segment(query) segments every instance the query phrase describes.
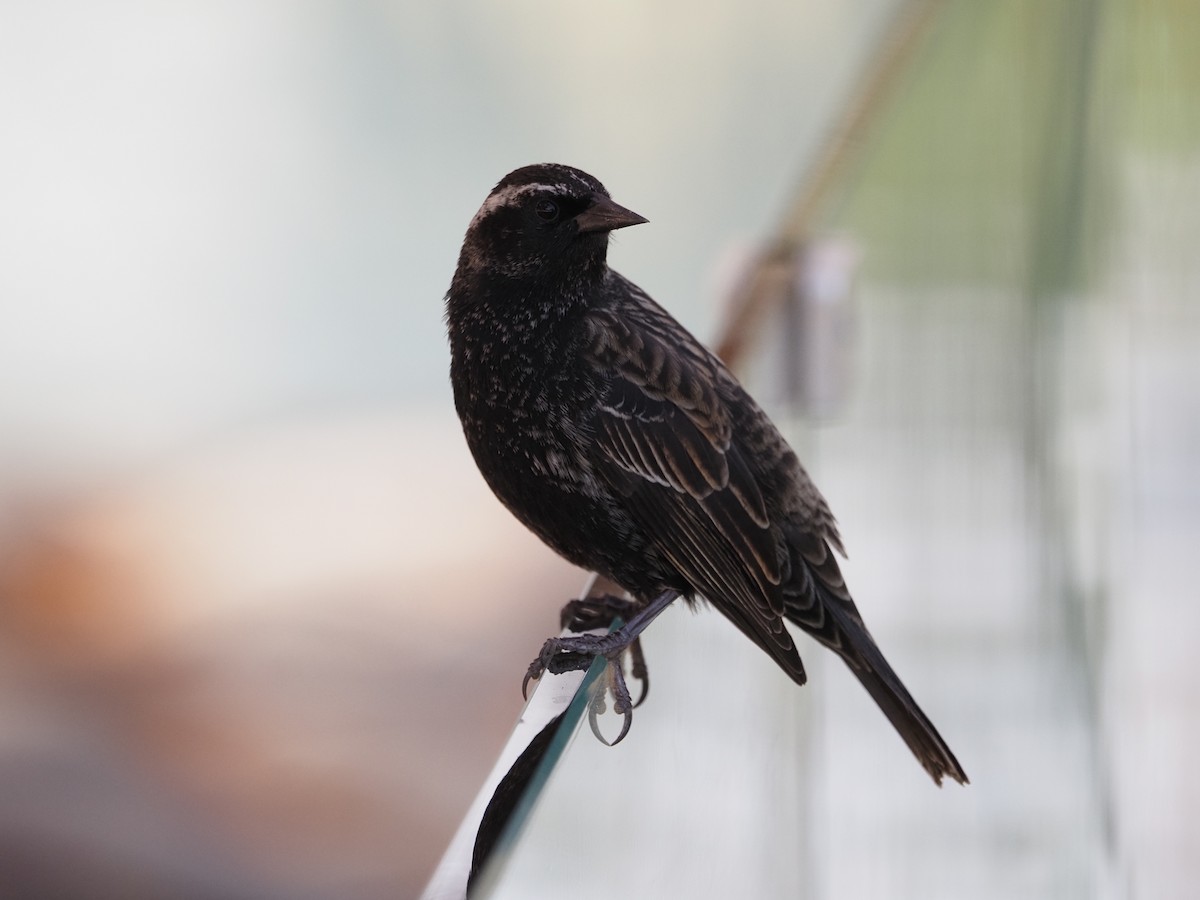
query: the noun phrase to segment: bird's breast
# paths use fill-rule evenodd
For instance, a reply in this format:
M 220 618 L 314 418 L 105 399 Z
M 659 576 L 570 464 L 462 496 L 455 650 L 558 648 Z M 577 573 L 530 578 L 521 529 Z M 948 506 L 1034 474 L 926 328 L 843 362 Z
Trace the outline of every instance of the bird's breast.
M 505 502 L 514 490 L 530 491 L 530 479 L 544 479 L 564 483 L 585 483 L 591 471 L 583 452 L 599 386 L 569 342 L 558 335 L 540 334 L 528 338 L 499 330 L 489 335 L 465 333 L 452 343 L 452 379 L 456 406 L 470 447 L 485 477 Z

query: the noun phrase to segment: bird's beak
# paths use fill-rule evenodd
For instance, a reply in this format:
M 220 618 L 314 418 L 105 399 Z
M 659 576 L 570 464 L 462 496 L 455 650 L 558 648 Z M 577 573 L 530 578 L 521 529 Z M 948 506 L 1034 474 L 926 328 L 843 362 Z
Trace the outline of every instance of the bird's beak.
M 592 199 L 592 204 L 575 218 L 579 233 L 606 232 L 625 227 L 645 223 L 649 221 L 642 216 L 617 204 L 603 194 L 595 193 Z

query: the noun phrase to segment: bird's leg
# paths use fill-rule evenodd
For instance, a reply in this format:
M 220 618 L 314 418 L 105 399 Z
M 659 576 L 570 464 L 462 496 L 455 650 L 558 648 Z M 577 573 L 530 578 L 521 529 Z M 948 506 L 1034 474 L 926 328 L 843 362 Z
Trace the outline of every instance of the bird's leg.
M 603 635 L 584 634 L 550 638 L 545 643 L 540 654 L 530 665 L 522 685 L 524 695 L 530 680 L 538 679 L 545 670 L 554 674 L 587 668 L 597 656 L 604 656 L 608 661 L 605 677 L 605 691 L 601 692 L 598 703 L 595 699 L 589 712 L 589 719 L 595 732 L 595 718 L 604 708 L 604 694 L 611 691 L 614 698 L 614 711 L 626 718 L 621 732 L 613 744 L 617 743 L 628 733 L 633 707 L 621 666 L 621 657 L 629 649 L 633 660 L 633 674 L 647 684 L 645 661 L 639 646 L 631 650 L 643 630 L 679 596 L 678 591 L 668 590 L 659 595 L 647 604 L 636 609 L 619 629 Z M 582 606 L 572 612 L 588 609 L 584 600 Z M 646 696 L 644 688 L 638 703 Z
M 561 626 L 576 631 L 583 631 L 608 627 L 617 616 L 626 621 L 630 620 L 640 607 L 635 601 L 613 594 L 604 594 L 571 600 L 562 608 L 560 616 Z M 641 686 L 638 699 L 631 704 L 633 708 L 640 707 L 648 695 L 649 687 L 648 669 L 639 636 L 630 643 L 628 650 L 630 661 L 630 675 L 639 681 Z M 590 665 L 590 658 L 585 656 L 586 664 Z
M 544 644 L 541 652 L 529 667 L 525 682 L 538 678 L 544 670 L 555 674 L 587 668 L 595 657 L 602 655 L 612 660 L 630 648 L 647 626 L 679 596 L 678 591 L 668 590 L 644 606 L 636 606 L 621 600 L 617 601 L 622 610 L 637 609 L 619 629 L 604 635 L 583 634 L 550 638 Z M 578 606 L 567 605 L 573 620 L 579 622 L 579 614 L 596 608 L 588 603 L 601 598 L 589 598 L 589 601 L 577 601 Z M 591 619 L 597 627 L 602 627 L 612 621 L 610 617 L 606 619 Z M 644 672 L 644 656 L 639 655 L 640 661 L 635 661 L 635 666 Z M 589 621 L 586 616 L 582 624 L 587 625 Z

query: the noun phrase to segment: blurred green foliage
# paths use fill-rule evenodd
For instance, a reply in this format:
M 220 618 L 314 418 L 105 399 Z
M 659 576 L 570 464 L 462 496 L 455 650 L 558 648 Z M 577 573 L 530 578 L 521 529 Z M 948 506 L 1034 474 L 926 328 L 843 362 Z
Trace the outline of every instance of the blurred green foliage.
M 1077 290 L 1096 261 L 1103 259 L 1114 217 L 1113 200 L 1116 167 L 1143 153 L 1183 160 L 1200 148 L 1200 8 L 1185 0 L 1057 0 L 1012 0 L 1001 3 L 944 3 L 918 61 L 866 143 L 859 173 L 834 220 L 866 243 L 869 276 L 897 284 L 984 284 L 1014 289 L 1031 300 Z

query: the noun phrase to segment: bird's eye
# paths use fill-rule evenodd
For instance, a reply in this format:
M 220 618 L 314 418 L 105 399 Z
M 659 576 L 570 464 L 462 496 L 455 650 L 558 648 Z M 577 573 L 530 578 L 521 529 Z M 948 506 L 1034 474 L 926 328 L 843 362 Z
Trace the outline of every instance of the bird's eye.
M 558 218 L 559 214 L 559 207 L 554 201 L 547 199 L 542 199 L 537 202 L 535 206 L 535 212 L 538 217 L 544 221 L 551 222 Z

